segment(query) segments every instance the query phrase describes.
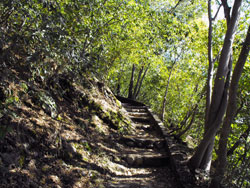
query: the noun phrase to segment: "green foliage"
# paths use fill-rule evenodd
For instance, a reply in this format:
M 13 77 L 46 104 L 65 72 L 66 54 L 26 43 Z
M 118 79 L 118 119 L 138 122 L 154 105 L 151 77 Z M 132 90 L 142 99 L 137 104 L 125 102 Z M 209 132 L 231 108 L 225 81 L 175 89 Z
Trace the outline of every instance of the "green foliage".
M 229 186 L 233 186 L 242 185 L 242 187 L 248 187 L 250 182 L 247 178 L 247 174 L 249 174 L 249 167 L 248 169 L 250 159 L 250 155 L 249 150 L 250 152 L 249 135 L 249 121 L 250 123 L 249 114 L 250 107 L 249 104 L 249 76 L 249 59 L 244 69 L 243 74 L 241 78 L 240 83 L 238 102 L 238 109 L 242 109 L 238 113 L 234 120 L 234 124 L 232 124 L 232 132 L 229 138 L 228 143 L 228 147 L 229 149 L 233 148 L 236 143 L 240 143 L 235 149 L 232 155 L 228 156 L 228 170 L 226 176 L 227 176 L 225 184 Z
M 85 142 L 83 142 L 82 146 L 83 144 L 84 148 L 89 152 L 92 152 L 92 150 L 87 141 Z
M 15 111 L 15 107 L 19 106 L 20 104 L 20 99 L 15 89 L 11 88 L 14 86 L 9 86 L 8 88 L 7 86 L 3 88 L 5 97 L 4 96 L 4 100 L 0 102 L 0 139 L 4 138 L 7 133 L 11 131 L 12 131 L 13 127 L 12 122 L 11 124 L 12 119 L 16 119 L 18 116 L 17 112 Z
M 81 72 L 91 68 L 97 71 L 102 67 L 103 63 L 106 63 L 106 67 L 116 58 L 120 50 L 115 45 L 113 41 L 119 46 L 122 45 L 116 40 L 114 40 L 119 32 L 119 37 L 124 34 L 123 40 L 129 35 L 123 27 L 129 28 L 129 31 L 137 32 L 136 27 L 128 26 L 127 17 L 137 19 L 138 15 L 130 14 L 134 11 L 142 10 L 142 4 L 139 8 L 132 3 L 127 3 L 124 1 L 91 1 L 87 2 L 77 1 L 70 1 L 61 0 L 56 2 L 52 2 L 48 0 L 42 1 L 15 1 L 5 0 L 0 3 L 1 14 L 0 18 L 2 38 L 2 46 L 5 46 L 4 53 L 15 53 L 22 57 L 25 62 L 32 70 L 33 76 L 39 76 L 42 80 L 54 72 L 67 71 Z M 5 59 L 5 63 L 17 63 L 19 60 L 12 55 L 13 59 Z M 19 48 L 18 52 L 16 47 Z
M 49 92 L 43 91 L 30 91 L 29 93 L 32 97 L 33 95 L 33 102 L 38 105 L 48 114 L 53 118 L 56 118 L 58 113 L 57 110 L 57 106 L 54 99 L 53 98 Z
M 168 87 L 165 124 L 176 129 L 185 128 L 190 121 L 190 117 L 184 121 L 190 111 L 198 103 L 198 108 L 193 127 L 186 133 L 195 140 L 197 145 L 203 132 L 205 105 L 204 91 L 207 75 L 208 62 L 207 57 L 207 24 L 204 20 L 207 10 L 207 1 L 202 0 L 192 1 L 179 1 L 179 6 L 175 7 L 177 1 L 147 0 L 140 1 L 134 0 L 60 0 L 56 1 L 46 0 L 1 0 L 0 5 L 0 48 L 1 70 L 7 67 L 17 67 L 21 69 L 28 69 L 29 73 L 26 79 L 31 83 L 34 81 L 47 83 L 48 79 L 52 77 L 56 80 L 59 73 L 66 73 L 75 79 L 84 74 L 90 77 L 94 74 L 106 80 L 115 93 L 120 85 L 120 95 L 127 96 L 132 66 L 136 65 L 135 77 L 136 79 L 142 66 L 150 66 L 142 85 L 138 100 L 150 105 L 156 113 L 161 113 L 162 103 L 169 76 L 170 80 Z M 18 94 L 8 87 L 0 92 L 1 99 L 0 108 L 0 119 L 9 114 L 13 117 L 17 116 L 10 108 L 19 105 L 21 99 L 27 94 L 32 95 L 35 102 L 54 118 L 61 121 L 61 117 L 57 112 L 57 106 L 51 94 L 41 91 L 38 95 L 29 91 L 29 84 L 20 81 Z M 240 135 L 244 132 L 249 124 L 249 83 L 250 63 L 249 58 L 240 83 L 239 94 L 239 105 L 243 103 L 242 109 L 235 120 L 229 142 L 229 147 L 235 143 Z M 101 105 L 92 100 L 86 95 L 79 95 L 80 105 L 97 114 L 99 118 L 115 127 L 122 133 L 126 132 L 130 125 L 122 116 L 111 111 L 105 111 Z M 236 34 L 233 49 L 233 56 L 237 57 L 240 51 L 250 17 L 248 2 L 244 0 L 243 15 L 239 23 L 239 30 Z M 243 178 L 245 172 L 235 170 L 247 164 L 240 158 L 244 155 L 249 160 L 249 146 L 242 144 L 237 149 L 234 156 L 229 159 L 231 165 L 228 174 L 234 172 Z M 223 44 L 226 27 L 226 22 L 223 18 L 214 21 L 213 38 L 213 52 L 214 56 L 218 55 Z M 70 88 L 65 88 L 56 81 L 51 89 L 61 89 L 60 97 L 65 97 L 70 92 Z M 3 124 L 0 127 L 0 133 L 2 138 L 11 128 Z M 91 90 L 91 83 L 82 83 L 88 86 Z M 243 181 L 243 185 L 247 188 L 247 183 Z M 83 123 L 79 122 L 80 126 L 85 127 Z M 216 60 L 215 71 L 218 65 Z
M 128 131 L 130 126 L 130 122 L 123 117 L 123 115 L 119 112 L 114 111 L 111 109 L 103 109 L 102 105 L 95 102 L 96 101 L 91 101 L 89 105 L 91 112 L 89 113 L 93 113 L 97 115 L 104 123 L 106 123 L 111 127 L 120 131 L 120 133 L 124 133 Z

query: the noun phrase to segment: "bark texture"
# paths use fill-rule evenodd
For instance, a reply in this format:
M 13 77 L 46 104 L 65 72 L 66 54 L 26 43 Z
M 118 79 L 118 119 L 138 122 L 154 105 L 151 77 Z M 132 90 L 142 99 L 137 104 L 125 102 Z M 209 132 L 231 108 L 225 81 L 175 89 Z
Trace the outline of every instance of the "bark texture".
M 198 168 L 206 169 L 210 166 L 213 146 L 215 136 L 222 122 L 224 115 L 226 111 L 228 98 L 228 90 L 230 82 L 231 72 L 231 66 L 232 62 L 231 55 L 231 51 L 234 38 L 234 34 L 237 27 L 237 24 L 240 12 L 240 8 L 243 0 L 239 0 L 234 2 L 234 6 L 233 8 L 232 15 L 229 22 L 223 46 L 220 58 L 217 72 L 214 85 L 214 89 L 212 93 L 212 98 L 211 103 L 208 114 L 208 118 L 205 127 L 205 133 L 202 140 L 197 149 L 195 153 L 189 161 L 189 165 L 192 170 Z
M 167 83 L 164 96 L 162 104 L 162 108 L 161 117 L 160 117 L 163 122 L 164 122 L 165 111 L 167 99 L 168 90 L 172 74 L 173 68 L 174 70 L 174 66 L 176 62 L 177 61 L 175 61 L 172 66 L 170 70 L 170 73 L 169 74 Z
M 132 68 L 131 77 L 130 81 L 128 94 L 128 98 L 132 98 L 133 94 L 133 90 L 134 80 L 135 64 L 133 64 Z
M 139 84 L 139 86 L 135 94 L 135 100 L 137 98 L 140 92 L 142 85 L 144 79 L 150 66 L 150 64 L 149 64 L 144 72 Z
M 150 65 L 149 63 L 145 70 L 144 72 L 145 65 L 142 65 L 142 67 L 140 69 L 137 77 L 135 87 L 134 85 L 135 77 L 134 79 L 135 75 L 134 77 L 135 71 L 135 64 L 133 64 L 131 76 L 129 88 L 129 91 L 128 98 L 133 99 L 135 100 L 138 97 L 141 90 L 142 84 L 149 68 L 150 66 Z
M 136 94 L 138 89 L 142 74 L 144 70 L 144 64 L 140 69 L 137 80 L 134 90 L 132 95 L 132 99 L 135 99 L 136 98 Z
M 207 122 L 208 118 L 208 114 L 210 107 L 211 102 L 212 88 L 213 72 L 214 66 L 212 50 L 212 37 L 213 23 L 211 9 L 211 0 L 208 0 L 208 17 L 209 23 L 208 40 L 208 54 L 209 66 L 208 70 L 207 85 L 206 105 L 205 122 Z
M 227 159 L 227 145 L 228 137 L 230 133 L 231 129 L 231 125 L 236 112 L 237 106 L 237 91 L 240 78 L 250 49 L 250 26 L 249 26 L 247 35 L 238 60 L 236 65 L 234 71 L 232 78 L 229 94 L 229 99 L 227 111 L 226 115 L 221 132 L 220 137 L 219 145 L 218 160 L 218 164 L 216 170 L 215 175 L 211 183 L 210 188 L 214 188 L 219 187 L 224 175 L 226 167 Z

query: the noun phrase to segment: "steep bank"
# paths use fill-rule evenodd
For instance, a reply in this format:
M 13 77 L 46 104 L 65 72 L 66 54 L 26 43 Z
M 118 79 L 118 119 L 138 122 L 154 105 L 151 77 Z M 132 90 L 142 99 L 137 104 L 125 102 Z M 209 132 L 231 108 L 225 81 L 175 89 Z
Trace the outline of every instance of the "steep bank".
M 101 187 L 108 177 L 106 175 L 113 161 L 112 156 L 107 148 L 112 148 L 112 137 L 118 136 L 127 132 L 130 130 L 130 120 L 124 114 L 124 110 L 112 93 L 105 85 L 96 79 L 83 77 L 77 80 L 70 75 L 64 75 L 54 76 L 46 80 L 37 78 L 31 81 L 29 75 L 24 66 L 21 70 L 13 67 L 7 67 L 1 70 L 1 74 L 0 99 L 1 103 L 0 110 L 0 131 L 1 135 L 0 144 L 0 187 Z

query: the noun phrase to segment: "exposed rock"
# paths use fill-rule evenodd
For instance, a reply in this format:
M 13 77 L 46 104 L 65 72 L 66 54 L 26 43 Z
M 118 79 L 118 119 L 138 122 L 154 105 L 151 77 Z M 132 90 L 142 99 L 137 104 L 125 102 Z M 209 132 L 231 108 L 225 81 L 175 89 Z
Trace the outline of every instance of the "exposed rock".
M 128 155 L 126 158 L 126 160 L 129 165 L 133 165 L 135 161 L 135 156 L 133 155 Z
M 132 147 L 134 147 L 136 145 L 135 142 L 131 141 L 126 142 L 126 145 Z
M 31 170 L 37 170 L 36 163 L 37 162 L 33 159 L 31 160 L 30 160 L 28 164 L 28 168 Z
M 70 155 L 69 158 L 72 154 L 72 157 L 76 155 L 77 154 L 77 150 L 76 149 L 73 145 L 72 143 L 68 143 L 66 140 L 62 140 L 62 145 L 64 154 L 68 156 L 69 155 Z
M 142 157 L 137 157 L 134 164 L 136 166 L 143 166 L 144 165 L 144 161 Z

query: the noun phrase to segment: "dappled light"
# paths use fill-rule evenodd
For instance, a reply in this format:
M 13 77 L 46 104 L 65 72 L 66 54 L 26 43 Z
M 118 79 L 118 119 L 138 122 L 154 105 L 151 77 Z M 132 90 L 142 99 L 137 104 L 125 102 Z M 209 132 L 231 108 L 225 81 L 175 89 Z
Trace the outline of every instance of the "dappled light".
M 19 187 L 126 188 L 217 188 L 221 187 L 246 188 L 250 187 L 250 126 L 249 121 L 250 101 L 250 54 L 250 7 L 249 0 L 197 0 L 193 1 L 173 0 L 69 0 L 0 0 L 0 187 L 6 188 Z

